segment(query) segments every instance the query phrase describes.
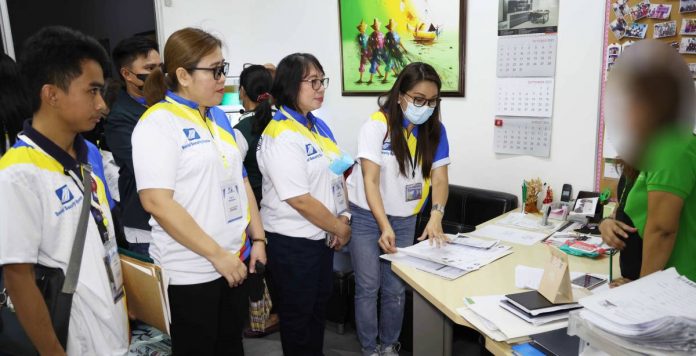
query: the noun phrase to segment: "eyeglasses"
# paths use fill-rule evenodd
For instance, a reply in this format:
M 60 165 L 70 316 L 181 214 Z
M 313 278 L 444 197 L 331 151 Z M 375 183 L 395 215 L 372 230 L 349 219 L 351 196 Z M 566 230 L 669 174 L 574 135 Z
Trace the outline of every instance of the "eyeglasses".
M 196 67 L 186 68 L 190 71 L 199 70 L 203 70 L 210 71 L 213 73 L 213 77 L 215 80 L 219 80 L 222 75 L 227 75 L 229 68 L 229 63 L 224 61 L 222 65 L 211 68 Z
M 421 107 L 427 104 L 430 108 L 435 108 L 440 103 L 441 99 L 440 97 L 433 99 L 429 100 L 421 97 L 414 97 L 406 93 L 402 93 L 411 99 L 415 107 Z
M 329 78 L 325 78 L 321 79 L 313 79 L 301 80 L 301 82 L 306 82 L 310 83 L 312 88 L 315 90 L 319 90 L 322 86 L 326 89 L 328 88 L 329 84 Z

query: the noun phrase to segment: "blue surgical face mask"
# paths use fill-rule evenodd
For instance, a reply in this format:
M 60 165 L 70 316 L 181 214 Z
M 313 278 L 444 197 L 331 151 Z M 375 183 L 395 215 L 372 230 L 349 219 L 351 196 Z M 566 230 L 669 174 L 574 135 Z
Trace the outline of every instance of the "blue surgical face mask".
M 333 173 L 337 175 L 341 175 L 347 170 L 352 167 L 354 163 L 354 159 L 348 154 L 343 151 L 341 155 L 335 159 L 330 163 L 329 168 Z
M 412 123 L 415 125 L 419 125 L 425 123 L 430 117 L 434 113 L 434 108 L 424 105 L 420 107 L 416 107 L 413 103 L 409 102 L 408 101 L 406 110 L 403 111 L 404 116 Z

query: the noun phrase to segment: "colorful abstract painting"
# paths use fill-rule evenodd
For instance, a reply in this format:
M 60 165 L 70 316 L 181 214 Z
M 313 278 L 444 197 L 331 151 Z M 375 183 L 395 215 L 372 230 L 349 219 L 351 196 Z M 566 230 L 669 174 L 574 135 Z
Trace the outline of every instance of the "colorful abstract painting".
M 464 77 L 466 0 L 339 0 L 342 64 L 342 83 L 343 95 L 375 95 L 385 92 L 391 88 L 401 69 L 410 62 L 426 62 L 436 69 L 443 82 L 443 96 L 464 96 Z

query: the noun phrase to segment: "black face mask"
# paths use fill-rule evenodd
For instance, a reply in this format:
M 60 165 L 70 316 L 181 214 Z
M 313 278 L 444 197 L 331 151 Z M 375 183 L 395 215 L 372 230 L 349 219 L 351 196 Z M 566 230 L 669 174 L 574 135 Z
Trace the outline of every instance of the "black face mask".
M 144 84 L 147 79 L 149 75 L 150 74 L 137 74 L 129 70 L 129 72 L 135 76 L 138 79 L 143 82 L 143 85 L 141 85 L 137 86 L 137 89 L 142 92 L 144 88 Z

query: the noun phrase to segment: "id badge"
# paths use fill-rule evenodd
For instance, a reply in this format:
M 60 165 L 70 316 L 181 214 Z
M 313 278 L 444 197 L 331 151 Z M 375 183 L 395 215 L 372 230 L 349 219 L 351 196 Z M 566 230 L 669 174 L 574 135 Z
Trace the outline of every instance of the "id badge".
M 343 182 L 343 177 L 338 177 L 333 179 L 331 183 L 331 187 L 337 213 L 340 214 L 348 210 L 348 204 Z
M 227 224 L 242 218 L 242 211 L 241 200 L 238 186 L 234 182 L 228 181 L 224 181 L 222 184 L 222 189 L 224 208 L 225 215 Z
M 416 183 L 412 184 L 406 185 L 405 190 L 405 198 L 406 202 L 414 201 L 419 200 L 422 198 L 422 183 Z
M 124 296 L 123 277 L 117 247 L 115 239 L 109 239 L 104 244 L 104 261 L 112 293 L 114 303 L 116 303 Z

